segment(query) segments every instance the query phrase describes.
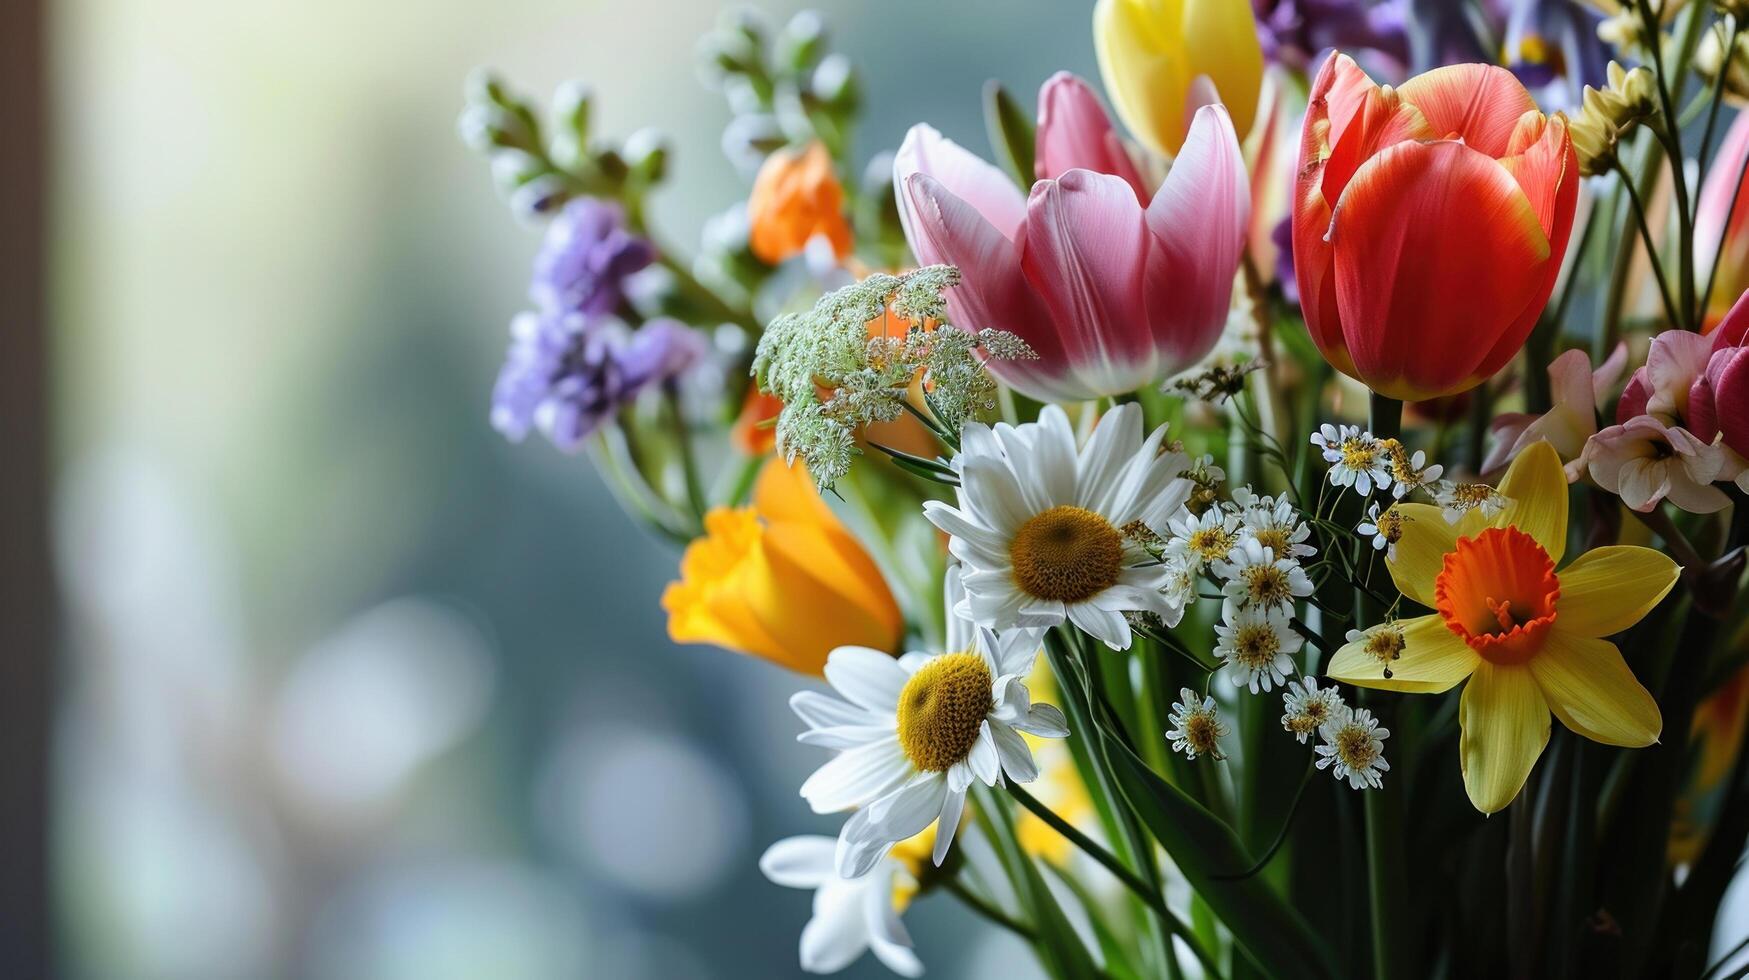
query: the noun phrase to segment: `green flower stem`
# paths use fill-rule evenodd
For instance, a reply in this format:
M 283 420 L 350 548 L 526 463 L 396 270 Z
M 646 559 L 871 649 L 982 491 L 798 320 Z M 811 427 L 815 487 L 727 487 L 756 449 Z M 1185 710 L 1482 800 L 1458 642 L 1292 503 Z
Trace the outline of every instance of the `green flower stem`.
M 1367 854 L 1371 936 L 1375 980 L 1389 980 L 1402 975 L 1396 968 L 1397 955 L 1393 940 L 1408 933 L 1404 926 L 1406 903 L 1405 857 L 1402 853 L 1402 797 L 1405 789 L 1398 780 L 1364 793 L 1365 837 Z M 1401 433 L 1402 402 L 1376 393 L 1371 394 L 1369 428 L 1376 439 L 1397 438 Z M 1358 625 L 1372 622 L 1383 612 L 1371 593 L 1365 578 L 1355 598 Z
M 1036 934 L 1032 927 L 1007 914 L 991 902 L 978 895 L 956 878 L 947 878 L 942 887 L 981 917 L 1014 933 L 1030 943 L 1036 941 Z
M 1618 158 L 1614 166 L 1620 176 L 1629 199 L 1649 260 L 1653 276 L 1657 283 L 1666 314 L 1672 327 L 1679 327 L 1687 322 L 1680 312 L 1669 290 L 1669 285 L 1665 275 L 1642 199 L 1632 177 Z
M 1008 788 L 1012 796 L 1023 806 L 1104 867 L 1133 892 L 1166 924 L 1171 932 L 1188 946 L 1210 978 L 1223 976 L 1219 964 L 1201 944 L 1194 931 L 1167 906 L 1160 891 L 1144 881 L 1114 856 L 1017 784 L 1010 781 Z
M 691 436 L 690 427 L 684 413 L 677 384 L 670 382 L 664 386 L 665 413 L 668 417 L 676 444 L 676 450 L 680 460 L 688 501 L 694 521 L 702 527 L 705 514 L 710 506 L 701 477 Z
M 1712 143 L 1720 110 L 1724 101 L 1724 90 L 1730 73 L 1728 69 L 1732 66 L 1735 51 L 1740 37 L 1742 25 L 1735 16 L 1728 15 L 1731 25 L 1728 34 L 1728 41 L 1723 49 L 1723 60 L 1711 91 L 1711 102 L 1698 155 L 1698 173 L 1705 175 L 1713 148 Z

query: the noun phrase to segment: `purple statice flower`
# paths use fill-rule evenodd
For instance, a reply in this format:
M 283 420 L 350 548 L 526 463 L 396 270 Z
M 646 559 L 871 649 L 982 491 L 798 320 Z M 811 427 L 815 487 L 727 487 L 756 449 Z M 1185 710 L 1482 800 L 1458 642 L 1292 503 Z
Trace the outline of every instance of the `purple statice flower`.
M 650 265 L 656 256 L 650 243 L 626 230 L 623 213 L 617 204 L 584 196 L 568 203 L 550 223 L 542 246 L 535 259 L 529 295 L 542 311 L 552 313 L 578 313 L 593 317 L 612 313 L 622 302 L 626 277 Z
M 1335 47 L 1372 63 L 1385 75 L 1402 76 L 1409 62 L 1410 49 L 1404 0 L 1252 0 L 1259 38 L 1266 57 L 1283 66 L 1304 71 L 1316 63 L 1323 52 Z
M 520 313 L 511 323 L 511 345 L 493 391 L 491 418 L 493 426 L 512 441 L 521 441 L 531 429 L 539 429 L 559 450 L 575 452 L 594 431 L 646 388 L 670 380 L 690 368 L 704 353 L 704 338 L 675 320 L 653 320 L 628 338 L 621 331 L 577 313 L 529 312 Z

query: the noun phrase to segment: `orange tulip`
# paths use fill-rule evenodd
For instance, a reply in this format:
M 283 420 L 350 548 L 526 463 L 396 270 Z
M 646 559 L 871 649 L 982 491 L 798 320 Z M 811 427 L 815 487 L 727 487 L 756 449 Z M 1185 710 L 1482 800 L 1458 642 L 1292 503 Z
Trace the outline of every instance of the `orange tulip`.
M 1516 76 L 1501 68 L 1475 64 L 1446 66 L 1413 78 L 1397 89 L 1375 84 L 1347 55 L 1333 54 L 1325 63 L 1312 89 L 1303 129 L 1293 222 L 1294 258 L 1303 311 L 1312 338 L 1329 364 L 1383 395 L 1421 401 L 1468 390 L 1499 371 L 1521 348 L 1553 290 L 1571 231 L 1580 175 L 1564 115 L 1543 116 Z
M 748 203 L 751 251 L 762 261 L 773 266 L 801 253 L 813 236 L 824 235 L 840 260 L 849 256 L 852 246 L 852 231 L 843 213 L 844 195 L 833 169 L 832 160 L 822 144 L 815 142 L 801 149 L 783 149 L 770 154 L 758 173 Z
M 893 652 L 901 639 L 903 624 L 896 602 L 872 559 L 825 504 L 804 468 L 775 457 L 765 464 L 755 487 L 752 507 L 714 509 L 705 517 L 706 535 L 689 544 L 680 563 L 680 580 L 669 584 L 660 601 L 669 615 L 669 636 L 677 643 L 709 643 L 768 659 L 798 672 L 821 676 L 830 650 L 848 644 Z

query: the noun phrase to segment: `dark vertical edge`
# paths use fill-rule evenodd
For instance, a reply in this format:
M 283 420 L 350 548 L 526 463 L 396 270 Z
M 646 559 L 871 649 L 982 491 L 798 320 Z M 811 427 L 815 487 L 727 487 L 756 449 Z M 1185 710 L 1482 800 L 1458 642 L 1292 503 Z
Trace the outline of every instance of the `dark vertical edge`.
M 48 806 L 49 734 L 53 700 L 51 645 L 55 620 L 48 547 L 49 375 L 46 311 L 46 211 L 47 101 L 45 0 L 0 1 L 0 151 L 0 843 L 0 977 L 53 977 L 48 874 Z

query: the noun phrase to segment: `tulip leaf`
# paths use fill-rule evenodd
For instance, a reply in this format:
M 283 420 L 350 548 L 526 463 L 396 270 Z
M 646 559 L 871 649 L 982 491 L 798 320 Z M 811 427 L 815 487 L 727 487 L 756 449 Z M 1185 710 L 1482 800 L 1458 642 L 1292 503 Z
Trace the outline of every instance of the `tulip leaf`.
M 1114 778 L 1130 806 L 1175 862 L 1193 889 L 1223 921 L 1244 953 L 1268 976 L 1282 978 L 1315 978 L 1337 976 L 1327 950 L 1298 913 L 1259 876 L 1233 880 L 1233 872 L 1250 867 L 1254 861 L 1230 827 L 1184 793 L 1165 781 L 1117 739 L 1105 736 Z
M 986 128 L 995 156 L 1008 170 L 1022 188 L 1028 188 L 1034 183 L 1035 141 L 1035 128 L 1028 116 L 1014 99 L 999 82 L 990 79 L 983 89 Z

